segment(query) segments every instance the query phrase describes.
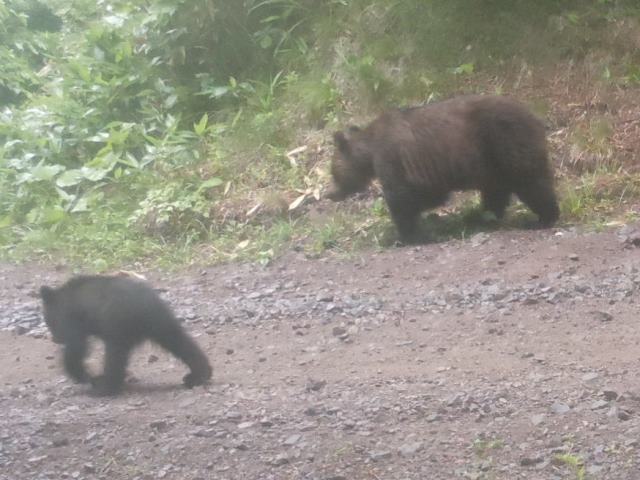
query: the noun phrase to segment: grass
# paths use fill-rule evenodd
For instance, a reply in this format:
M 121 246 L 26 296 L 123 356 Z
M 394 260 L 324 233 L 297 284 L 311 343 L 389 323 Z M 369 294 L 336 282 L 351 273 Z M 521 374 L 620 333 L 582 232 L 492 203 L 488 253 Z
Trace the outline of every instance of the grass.
M 54 263 L 69 262 L 98 272 L 136 263 L 167 268 L 198 263 L 213 263 L 235 261 L 255 261 L 265 264 L 290 249 L 300 250 L 310 257 L 325 255 L 349 256 L 363 250 L 392 248 L 397 239 L 396 231 L 381 197 L 371 200 L 350 201 L 334 204 L 323 201 L 326 211 L 317 218 L 305 213 L 279 215 L 260 222 L 231 222 L 219 230 L 211 230 L 203 234 L 189 230 L 167 240 L 123 225 L 120 215 L 104 211 L 89 222 L 70 225 L 66 228 L 32 229 L 13 227 L 0 229 L 2 248 L 0 257 L 6 260 L 21 261 L 35 258 Z M 562 178 L 558 186 L 561 210 L 561 225 L 579 224 L 592 229 L 601 229 L 640 218 L 639 212 L 630 208 L 640 199 L 640 175 L 622 174 L 602 170 L 580 176 Z M 467 239 L 480 232 L 530 228 L 537 218 L 524 205 L 514 199 L 503 221 L 498 221 L 489 213 L 481 211 L 478 193 L 461 194 L 437 213 L 424 212 L 420 225 L 429 242 L 443 242 L 454 239 Z
M 573 454 L 568 453 L 566 454 L 559 454 L 554 457 L 554 462 L 557 464 L 566 466 L 570 470 L 574 476 L 575 480 L 587 480 L 586 469 L 584 464 L 584 460 L 580 457 Z
M 596 225 L 637 219 L 640 212 L 632 208 L 640 203 L 640 175 L 636 175 L 612 172 L 603 169 L 574 178 L 566 177 L 559 186 L 561 203 L 562 220 L 566 222 Z
M 488 458 L 493 451 L 502 449 L 506 445 L 502 439 L 493 439 L 479 438 L 473 441 L 473 449 L 476 456 L 482 459 Z

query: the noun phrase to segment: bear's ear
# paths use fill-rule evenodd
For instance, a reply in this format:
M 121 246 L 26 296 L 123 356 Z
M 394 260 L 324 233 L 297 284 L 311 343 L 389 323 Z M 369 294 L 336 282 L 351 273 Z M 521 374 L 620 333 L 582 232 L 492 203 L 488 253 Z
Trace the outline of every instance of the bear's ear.
M 342 131 L 337 131 L 339 132 L 335 132 L 333 136 L 334 142 L 336 146 L 341 153 L 348 153 L 349 151 L 349 143 L 346 137 Z
M 55 291 L 53 288 L 46 286 L 42 286 L 40 289 L 40 296 L 44 302 L 48 303 L 52 302 L 55 296 Z
M 349 135 L 352 135 L 361 132 L 361 128 L 357 126 L 353 126 L 353 125 L 348 127 L 348 131 Z

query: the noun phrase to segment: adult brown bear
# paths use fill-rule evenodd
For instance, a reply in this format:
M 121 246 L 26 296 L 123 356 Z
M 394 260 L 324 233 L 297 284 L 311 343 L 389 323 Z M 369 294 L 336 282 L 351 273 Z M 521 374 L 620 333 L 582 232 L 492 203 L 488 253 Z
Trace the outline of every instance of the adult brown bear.
M 383 114 L 363 129 L 351 127 L 345 132 L 337 132 L 334 136 L 336 151 L 331 167 L 334 184 L 326 196 L 337 201 L 365 189 L 375 177 L 380 180 L 391 215 L 402 240 L 407 243 L 418 241 L 417 221 L 422 211 L 442 205 L 447 199 L 450 192 L 460 190 L 480 190 L 484 207 L 501 219 L 514 193 L 539 217 L 541 226 L 550 227 L 558 220 L 559 212 L 554 186 L 553 173 L 548 156 L 544 124 L 521 104 L 509 98 L 497 96 L 464 96 L 423 106 L 394 110 Z

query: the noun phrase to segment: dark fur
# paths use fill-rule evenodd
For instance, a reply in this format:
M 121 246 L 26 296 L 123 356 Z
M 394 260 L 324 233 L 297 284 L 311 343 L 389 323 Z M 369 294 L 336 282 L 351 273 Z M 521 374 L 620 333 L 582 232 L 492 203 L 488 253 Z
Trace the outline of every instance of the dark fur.
M 392 111 L 380 116 L 365 128 L 350 127 L 347 132 L 337 132 L 334 136 L 336 151 L 331 167 L 334 184 L 327 196 L 334 200 L 341 200 L 354 193 L 366 189 L 372 179 L 379 178 L 391 214 L 403 242 L 417 241 L 417 221 L 421 211 L 443 205 L 452 190 L 480 190 L 484 208 L 493 212 L 499 219 L 503 216 L 512 194 L 516 194 L 539 218 L 541 225 L 549 228 L 558 220 L 559 212 L 554 186 L 553 173 L 549 161 L 543 124 L 521 104 L 508 98 L 495 96 L 465 96 L 424 106 Z
M 45 320 L 55 342 L 64 345 L 64 368 L 70 377 L 79 382 L 92 382 L 95 393 L 102 395 L 116 395 L 122 388 L 131 349 L 145 340 L 152 340 L 182 360 L 192 370 L 184 378 L 184 383 L 188 388 L 205 383 L 210 379 L 212 371 L 207 357 L 181 326 L 169 307 L 146 282 L 123 276 L 79 276 L 73 278 L 59 288 L 41 287 L 40 292 L 43 303 Z M 91 379 L 86 371 L 83 362 L 88 350 L 88 340 L 90 336 L 99 337 L 105 344 L 105 361 L 103 375 Z

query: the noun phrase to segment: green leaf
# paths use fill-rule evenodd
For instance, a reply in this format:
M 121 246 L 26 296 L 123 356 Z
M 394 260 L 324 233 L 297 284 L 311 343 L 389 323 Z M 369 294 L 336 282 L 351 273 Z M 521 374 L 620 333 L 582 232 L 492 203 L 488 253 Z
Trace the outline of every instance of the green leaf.
M 60 197 L 64 202 L 69 203 L 75 200 L 76 196 L 68 193 L 64 190 L 58 187 L 55 188 L 57 192 Z
M 230 87 L 228 86 L 217 86 L 212 88 L 211 92 L 211 96 L 214 98 L 219 98 L 225 95 L 230 91 Z
M 90 210 L 86 196 L 82 198 L 76 203 L 71 210 L 72 213 L 83 212 L 89 211 Z
M 167 98 L 164 103 L 166 108 L 172 108 L 176 103 L 178 99 L 177 95 L 173 94 L 168 97 Z
M 222 179 L 218 177 L 213 177 L 201 183 L 197 191 L 199 192 L 205 189 L 217 187 L 223 184 L 224 183 Z
M 105 174 L 112 170 L 119 161 L 119 157 L 115 154 L 113 152 L 110 145 L 107 145 L 99 151 L 97 155 L 89 162 L 82 168 L 84 173 L 84 168 L 88 168 L 92 170 L 97 170 L 104 171 Z M 85 178 L 89 178 L 85 174 Z
M 60 172 L 64 170 L 64 167 L 60 165 L 37 165 L 32 168 L 27 172 L 25 172 L 19 176 L 18 183 L 28 183 L 40 181 L 50 181 Z
M 473 73 L 474 71 L 474 64 L 472 63 L 465 63 L 457 67 L 453 70 L 454 74 L 459 75 L 469 75 Z
M 106 177 L 111 169 L 103 169 L 88 167 L 86 166 L 81 169 L 83 177 L 90 181 L 95 182 L 99 181 Z
M 197 124 L 194 124 L 194 129 L 195 133 L 199 136 L 202 136 L 206 130 L 208 122 L 208 115 L 209 114 L 205 113 Z
M 64 219 L 65 213 L 63 209 L 58 206 L 54 206 L 56 207 L 51 207 L 44 209 L 40 218 L 40 223 L 49 224 L 54 224 L 59 222 Z
M 118 163 L 137 169 L 139 169 L 140 165 L 136 158 L 130 153 L 126 152 L 123 158 L 118 159 Z
M 56 185 L 62 188 L 77 185 L 85 178 L 82 171 L 79 169 L 72 169 L 66 171 L 59 176 L 56 180 Z
M 260 40 L 260 44 L 261 48 L 265 49 L 269 48 L 272 44 L 273 43 L 272 38 L 268 35 L 264 35 Z

